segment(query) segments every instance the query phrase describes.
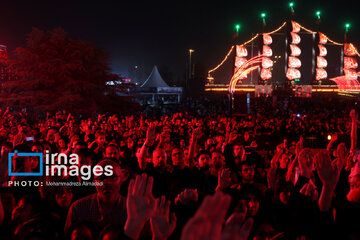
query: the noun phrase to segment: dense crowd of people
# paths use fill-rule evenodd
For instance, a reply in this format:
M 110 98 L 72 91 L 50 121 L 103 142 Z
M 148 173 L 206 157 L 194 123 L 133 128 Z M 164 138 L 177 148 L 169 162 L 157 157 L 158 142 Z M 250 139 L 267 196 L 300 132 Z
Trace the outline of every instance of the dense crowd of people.
M 246 116 L 230 117 L 220 112 L 198 112 L 194 114 L 189 111 L 170 113 L 157 117 L 142 114 L 127 116 L 121 115 L 99 114 L 95 119 L 72 115 L 63 111 L 41 117 L 30 116 L 26 111 L 12 111 L 8 108 L 0 110 L 0 139 L 1 149 L 0 172 L 0 239 L 98 239 L 102 240 L 117 239 L 319 239 L 360 239 L 359 223 L 360 209 L 360 153 L 357 149 L 357 112 L 345 110 L 289 111 L 287 103 L 277 108 L 283 109 L 270 114 L 265 105 L 255 107 L 256 111 Z M 101 169 L 111 166 L 112 174 L 94 175 L 85 179 L 80 176 L 82 172 L 76 176 L 60 171 L 52 176 L 19 176 L 15 173 L 38 173 L 43 165 L 38 157 L 20 155 L 29 152 L 47 155 L 70 156 L 75 153 L 79 158 L 77 165 Z M 71 169 L 71 161 L 65 164 Z

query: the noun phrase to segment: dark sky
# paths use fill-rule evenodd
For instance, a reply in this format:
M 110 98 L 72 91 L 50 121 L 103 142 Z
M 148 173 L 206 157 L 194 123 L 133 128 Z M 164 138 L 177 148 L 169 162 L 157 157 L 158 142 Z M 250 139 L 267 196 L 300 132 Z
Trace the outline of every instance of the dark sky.
M 266 11 L 268 25 L 266 30 L 269 31 L 277 27 L 285 20 L 289 18 L 290 13 L 287 1 L 250 1 L 246 0 L 213 2 L 187 1 L 86 1 L 81 0 L 43 1 L 3 0 L 0 4 L 0 44 L 6 44 L 11 52 L 17 47 L 24 44 L 26 34 L 30 32 L 32 27 L 48 30 L 58 27 L 64 28 L 71 37 L 79 37 L 92 42 L 106 50 L 111 56 L 111 65 L 114 71 L 130 77 L 136 64 L 140 67 L 138 71 L 148 74 L 154 64 L 163 67 L 167 67 L 173 74 L 175 78 L 183 78 L 189 48 L 196 49 L 192 60 L 208 69 L 217 65 L 231 46 L 235 23 L 241 23 L 242 27 L 239 40 L 248 40 L 252 34 L 262 30 L 261 22 L 259 16 L 262 11 Z M 321 30 L 334 40 L 342 42 L 344 30 L 343 26 L 346 21 L 351 22 L 351 39 L 358 46 L 360 39 L 358 30 L 360 25 L 358 14 L 359 7 L 348 2 L 334 3 L 334 1 L 299 1 L 294 1 L 297 20 L 303 25 L 311 29 L 315 29 L 315 10 L 320 9 L 322 13 L 322 21 Z

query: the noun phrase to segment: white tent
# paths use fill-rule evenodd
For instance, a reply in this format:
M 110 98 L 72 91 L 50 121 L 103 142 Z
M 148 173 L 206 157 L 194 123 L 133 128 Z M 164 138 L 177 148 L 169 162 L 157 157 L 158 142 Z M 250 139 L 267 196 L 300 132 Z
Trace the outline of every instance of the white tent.
M 156 105 L 160 103 L 165 104 L 180 103 L 180 99 L 182 92 L 182 87 L 171 87 L 164 81 L 159 72 L 157 66 L 154 66 L 152 72 L 142 85 L 136 89 L 137 94 L 137 98 L 138 98 L 140 102 L 145 102 L 148 104 Z
M 150 75 L 149 76 L 141 86 L 142 87 L 169 87 L 165 82 L 161 76 L 156 65 L 155 65 Z

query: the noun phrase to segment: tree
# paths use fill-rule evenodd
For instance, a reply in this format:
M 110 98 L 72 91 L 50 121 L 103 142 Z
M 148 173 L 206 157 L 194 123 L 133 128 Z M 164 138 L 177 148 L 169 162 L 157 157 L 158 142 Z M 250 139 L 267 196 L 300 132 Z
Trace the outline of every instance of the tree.
M 91 43 L 83 40 L 68 37 L 66 32 L 60 28 L 45 32 L 41 30 L 34 28 L 27 38 L 25 46 L 19 47 L 15 50 L 15 60 L 9 60 L 9 67 L 17 77 L 9 80 L 2 83 L 2 87 L 0 101 L 9 106 L 21 108 L 26 107 L 38 111 L 53 111 L 61 109 L 65 109 L 74 112 L 89 112 L 100 108 L 99 102 L 103 102 L 105 86 L 106 81 L 110 81 L 115 77 L 109 73 L 110 69 L 107 62 L 108 56 L 102 49 L 98 48 Z

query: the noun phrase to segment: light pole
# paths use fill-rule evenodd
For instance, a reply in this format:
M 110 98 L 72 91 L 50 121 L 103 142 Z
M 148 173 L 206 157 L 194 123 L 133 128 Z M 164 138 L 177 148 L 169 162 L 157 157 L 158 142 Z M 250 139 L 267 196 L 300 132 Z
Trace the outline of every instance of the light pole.
M 189 73 L 188 78 L 191 82 L 192 78 L 192 74 L 193 76 L 192 71 L 192 54 L 194 51 L 193 49 L 189 49 Z M 188 82 L 186 85 L 186 88 L 188 88 Z

